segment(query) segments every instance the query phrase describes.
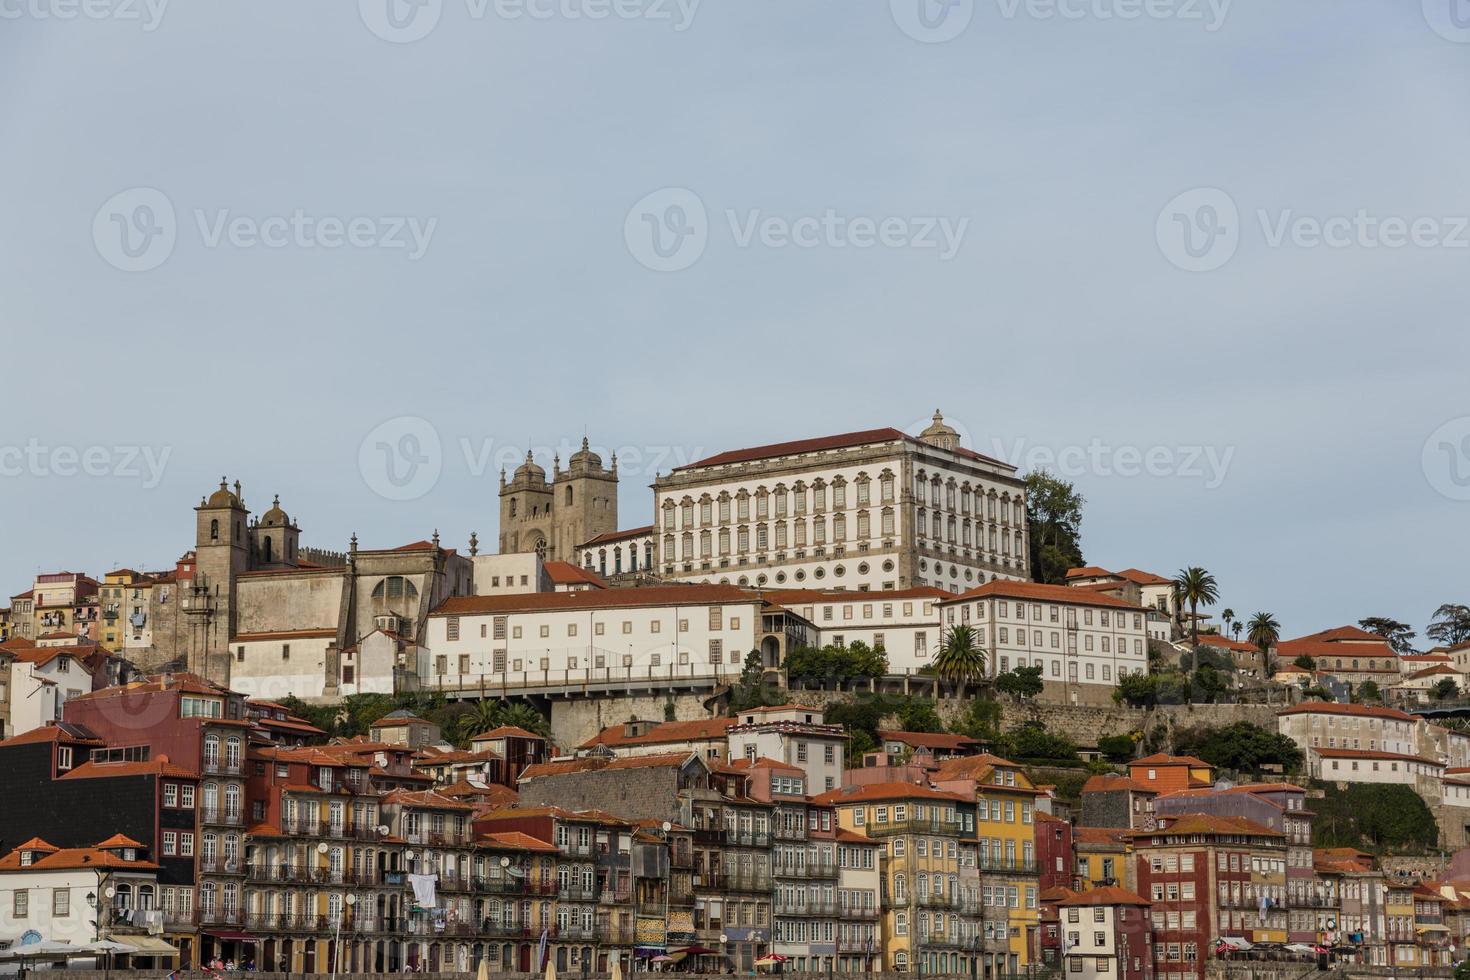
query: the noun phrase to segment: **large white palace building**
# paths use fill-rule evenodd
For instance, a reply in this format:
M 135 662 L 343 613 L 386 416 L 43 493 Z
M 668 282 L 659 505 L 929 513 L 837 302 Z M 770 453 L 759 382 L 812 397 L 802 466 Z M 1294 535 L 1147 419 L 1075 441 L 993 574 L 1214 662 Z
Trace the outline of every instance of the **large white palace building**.
M 1028 578 L 1025 485 L 1013 466 L 961 446 L 958 433 L 936 411 L 932 425 L 916 438 L 891 427 L 727 452 L 679 468 L 655 481 L 654 573 L 664 579 L 759 587 L 837 589 L 860 591 L 901 590 L 930 585 L 956 594 L 994 580 Z

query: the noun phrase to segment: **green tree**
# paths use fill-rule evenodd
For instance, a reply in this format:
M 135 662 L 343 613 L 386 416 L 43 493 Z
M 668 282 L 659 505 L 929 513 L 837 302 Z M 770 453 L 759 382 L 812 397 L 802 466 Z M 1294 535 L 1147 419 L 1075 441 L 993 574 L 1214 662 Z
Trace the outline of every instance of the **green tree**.
M 1235 619 L 1235 614 L 1232 608 L 1227 607 L 1222 611 L 1221 616 L 1224 626 L 1223 634 L 1229 634 Z
M 1432 850 L 1437 843 L 1439 832 L 1435 818 L 1425 801 L 1410 786 L 1397 784 L 1350 783 L 1342 791 L 1329 781 L 1322 798 L 1313 800 L 1311 808 L 1316 814 L 1313 824 L 1314 845 L 1322 847 L 1354 847 L 1381 851 L 1394 849 Z
M 1275 673 L 1270 668 L 1271 652 L 1279 641 L 1281 625 L 1269 612 L 1258 612 L 1251 617 L 1248 623 L 1247 639 L 1261 651 L 1263 660 L 1267 667 L 1267 674 Z
M 1216 703 L 1227 690 L 1227 685 L 1220 673 L 1215 667 L 1209 664 L 1201 664 L 1194 672 L 1192 680 L 1192 693 L 1203 703 Z
M 994 743 L 998 735 L 1002 712 L 1001 706 L 997 701 L 982 699 L 971 700 L 967 713 L 950 726 L 952 732 L 985 742 Z
M 957 685 L 962 695 L 966 686 L 984 677 L 986 658 L 984 650 L 978 646 L 976 633 L 972 627 L 963 624 L 954 626 L 946 630 L 934 662 L 934 666 L 939 677 L 949 683 Z
M 1022 700 L 1031 699 L 1041 694 L 1045 687 L 1041 677 L 1042 669 L 1040 664 L 1022 667 L 1017 667 L 1011 671 L 1000 674 L 995 678 L 995 688 L 999 693 L 1007 694 Z
M 1413 649 L 1412 641 L 1417 633 L 1408 625 L 1387 617 L 1368 617 L 1358 621 L 1359 627 L 1386 639 L 1393 650 L 1400 654 L 1411 653 Z
M 1200 605 L 1211 606 L 1218 600 L 1218 586 L 1213 575 L 1201 567 L 1191 566 L 1180 571 L 1177 575 L 1175 581 L 1176 592 L 1181 602 L 1188 604 L 1191 615 L 1191 646 L 1197 658 L 1200 644 L 1197 612 Z
M 1067 570 L 1084 564 L 1080 543 L 1082 512 L 1085 501 L 1072 484 L 1044 470 L 1028 473 L 1026 502 L 1032 577 L 1034 581 L 1052 584 L 1064 584 Z
M 1231 629 L 1234 639 L 1239 640 L 1240 633 L 1242 632 L 1244 626 L 1243 622 L 1238 619 L 1233 622 Z
M 291 714 L 304 720 L 325 732 L 328 737 L 341 733 L 337 707 L 329 706 L 310 705 L 294 696 L 287 696 L 277 702 Z
M 1136 672 L 1120 678 L 1113 695 L 1114 700 L 1135 707 L 1152 707 L 1157 703 L 1158 687 L 1157 676 Z
M 1446 677 L 1436 683 L 1429 693 L 1434 700 L 1446 700 L 1458 697 L 1460 688 L 1454 679 Z
M 1135 743 L 1131 735 L 1111 735 L 1098 738 L 1098 750 L 1113 763 L 1124 763 L 1133 757 Z
M 1050 731 L 1039 721 L 1025 721 L 1004 735 L 999 746 L 1007 757 L 1030 760 L 1069 761 L 1078 760 L 1076 745 L 1064 735 Z
M 1286 770 L 1296 769 L 1302 762 L 1303 754 L 1292 739 L 1249 722 L 1237 722 L 1221 727 L 1202 725 L 1176 731 L 1174 743 L 1176 753 L 1195 756 L 1215 766 L 1239 772 L 1258 774 L 1267 766 L 1279 766 Z
M 1310 671 L 1315 671 L 1317 668 L 1317 662 L 1310 656 L 1304 654 L 1296 657 L 1293 661 L 1293 665 L 1303 670 Z
M 1371 680 L 1367 680 L 1362 683 L 1358 689 L 1358 696 L 1361 701 L 1377 701 L 1381 700 L 1381 693 L 1379 687 L 1375 681 Z
M 1470 639 L 1470 608 L 1462 604 L 1446 603 L 1439 606 L 1434 613 L 1434 620 L 1426 630 L 1426 636 L 1444 646 L 1455 646 Z
M 525 702 L 487 699 L 477 702 L 472 708 L 470 714 L 462 724 L 463 740 L 467 741 L 477 735 L 504 726 L 518 727 L 548 738 L 550 734 L 550 723 L 535 709 Z
M 926 699 L 909 698 L 897 710 L 899 724 L 904 731 L 937 733 L 945 730 L 937 711 L 934 702 Z

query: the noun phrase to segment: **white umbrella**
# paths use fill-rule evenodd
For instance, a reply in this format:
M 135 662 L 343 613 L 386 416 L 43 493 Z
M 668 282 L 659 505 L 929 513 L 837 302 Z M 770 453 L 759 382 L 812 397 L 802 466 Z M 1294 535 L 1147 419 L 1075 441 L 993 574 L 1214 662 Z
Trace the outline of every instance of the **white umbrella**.
M 126 955 L 135 953 L 139 951 L 139 947 L 109 939 L 95 942 L 74 948 L 78 954 L 103 954 Z
M 42 940 L 37 942 L 23 945 L 16 945 L 0 953 L 0 959 L 59 958 L 78 954 L 78 948 L 66 943 Z

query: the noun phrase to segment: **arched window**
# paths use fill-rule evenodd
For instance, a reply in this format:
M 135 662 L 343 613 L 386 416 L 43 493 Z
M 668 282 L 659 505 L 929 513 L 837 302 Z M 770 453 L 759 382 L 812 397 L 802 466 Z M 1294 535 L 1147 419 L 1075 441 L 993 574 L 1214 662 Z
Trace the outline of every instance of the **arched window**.
M 569 505 L 573 504 L 574 498 L 574 492 L 573 487 L 569 486 L 566 488 L 565 499 L 565 503 Z
M 219 521 L 216 519 L 212 519 L 210 525 L 210 540 L 218 540 L 219 536 Z
M 272 562 L 272 537 L 266 536 L 263 542 L 263 559 L 266 564 Z

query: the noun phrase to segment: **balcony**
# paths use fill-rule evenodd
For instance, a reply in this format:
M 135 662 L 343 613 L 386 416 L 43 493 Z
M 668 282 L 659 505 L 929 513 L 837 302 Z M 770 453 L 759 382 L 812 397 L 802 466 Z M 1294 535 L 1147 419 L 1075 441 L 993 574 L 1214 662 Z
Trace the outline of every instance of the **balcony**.
M 243 924 L 244 916 L 239 908 L 210 908 L 208 909 L 200 909 L 196 917 L 197 923 L 202 926 L 239 926 Z
M 772 876 L 764 872 L 757 873 L 739 873 L 725 876 L 724 883 L 725 889 L 732 892 L 769 894 L 772 889 Z
M 980 870 L 992 872 L 1011 872 L 1027 874 L 1037 874 L 1037 866 L 1035 860 L 992 855 L 982 855 L 978 862 Z
M 524 894 L 528 888 L 525 878 L 507 876 L 492 877 L 476 876 L 474 880 L 474 887 L 476 891 L 496 894 L 515 895 Z
M 228 809 L 204 807 L 199 810 L 201 824 L 208 825 L 239 827 L 244 825 L 243 809 Z
M 201 769 L 205 774 L 214 775 L 237 776 L 242 774 L 243 768 L 240 760 L 232 760 L 206 756 L 201 763 Z
M 777 865 L 773 867 L 773 875 L 777 878 L 836 878 L 838 874 L 838 869 L 835 862 L 811 862 L 798 865 Z
M 197 868 L 200 873 L 213 874 L 245 874 L 246 870 L 243 862 L 237 858 L 227 859 L 212 855 L 197 857 Z
M 947 909 L 959 910 L 963 904 L 961 896 L 929 893 L 924 893 L 917 896 L 917 903 L 921 908 L 936 909 Z
M 367 886 L 378 886 L 384 883 L 376 869 L 355 870 L 320 867 L 310 867 L 288 864 L 265 865 L 249 864 L 246 870 L 249 881 L 262 882 Z
M 730 830 L 725 833 L 725 842 L 727 846 L 749 847 L 765 849 L 770 846 L 771 836 L 769 831 L 736 831 Z
M 610 905 L 618 905 L 629 904 L 632 900 L 630 888 L 604 888 L 598 898 L 599 904 Z
M 959 821 L 933 816 L 921 818 L 914 817 L 884 822 L 870 821 L 865 828 L 869 836 L 878 837 L 901 834 L 946 834 L 952 836 L 960 835 L 961 825 Z
M 586 903 L 598 902 L 600 896 L 596 886 L 586 887 L 579 885 L 558 886 L 557 895 L 559 901 Z
M 779 915 L 831 917 L 837 915 L 838 903 L 834 901 L 817 900 L 785 899 L 778 895 L 774 902 L 774 913 Z
M 869 906 L 840 906 L 838 914 L 843 920 L 860 921 L 873 921 L 878 919 L 881 913 L 877 907 Z

